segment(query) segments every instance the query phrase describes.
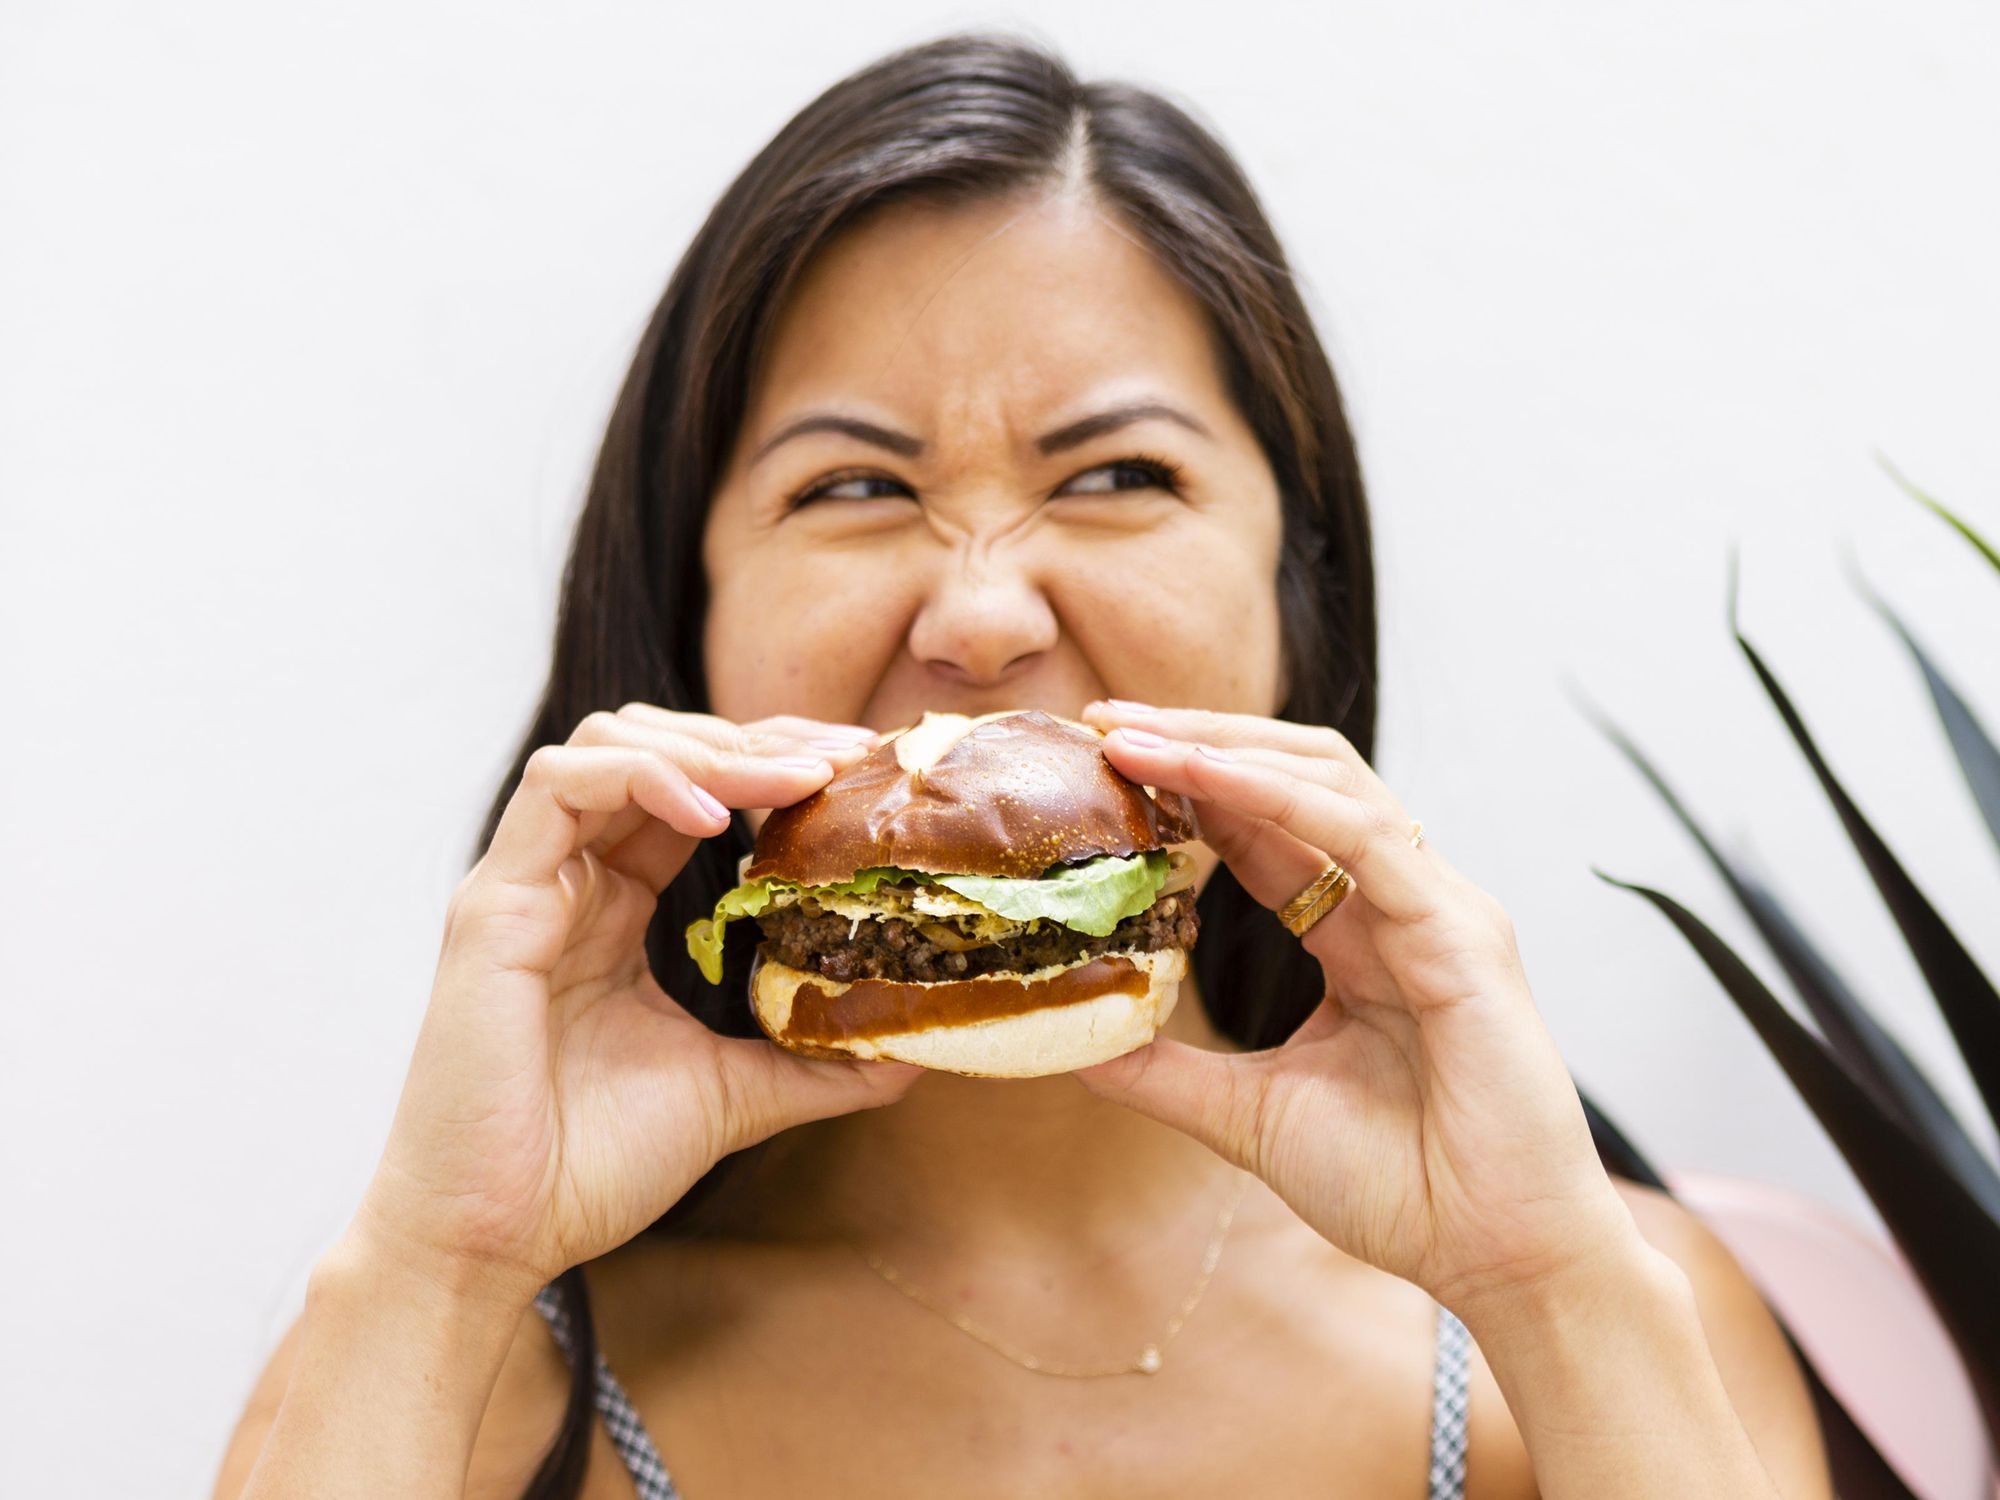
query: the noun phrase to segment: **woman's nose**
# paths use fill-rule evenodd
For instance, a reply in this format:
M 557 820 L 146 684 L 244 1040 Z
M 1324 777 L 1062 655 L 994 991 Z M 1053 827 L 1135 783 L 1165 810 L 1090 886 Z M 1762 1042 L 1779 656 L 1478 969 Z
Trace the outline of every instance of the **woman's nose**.
M 909 647 L 914 658 L 968 686 L 987 686 L 998 682 L 1020 663 L 1054 647 L 1059 635 L 1059 622 L 1046 595 L 1031 574 L 984 551 L 960 552 L 942 565 L 910 628 Z

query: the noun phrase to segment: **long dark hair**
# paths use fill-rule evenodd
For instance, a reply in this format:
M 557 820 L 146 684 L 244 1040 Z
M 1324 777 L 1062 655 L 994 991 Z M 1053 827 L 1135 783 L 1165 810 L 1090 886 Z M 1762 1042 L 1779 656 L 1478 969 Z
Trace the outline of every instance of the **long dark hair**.
M 565 740 L 585 714 L 639 700 L 681 710 L 707 710 L 702 643 L 706 590 L 699 544 L 710 496 L 733 443 L 775 314 L 813 253 L 863 212 L 903 198 L 961 203 L 1080 179 L 1210 313 L 1234 399 L 1273 468 L 1282 502 L 1283 540 L 1277 582 L 1288 718 L 1338 727 L 1365 757 L 1374 754 L 1377 639 L 1371 531 L 1355 446 L 1335 378 L 1277 239 L 1249 184 L 1218 140 L 1174 101 L 1128 83 L 1083 82 L 1043 44 L 1006 34 L 955 34 L 897 52 L 837 82 L 792 118 L 729 186 L 682 257 L 646 329 L 613 410 L 567 559 L 547 688 L 478 839 L 483 853 L 534 749 Z M 1200 896 L 1199 992 L 1217 1029 L 1248 1049 L 1277 1045 L 1321 999 L 1319 965 L 1222 868 Z M 728 951 L 722 985 L 706 985 L 686 953 L 682 933 L 729 886 L 750 839 L 742 823 L 702 845 L 662 898 L 646 942 L 653 969 L 666 991 L 720 1033 L 756 1035 L 745 997 L 752 935 Z M 563 1428 L 526 1492 L 527 1500 L 575 1500 L 587 1456 L 595 1340 L 581 1267 L 556 1281 L 574 1336 L 572 1386 Z M 692 1234 L 703 1206 L 750 1152 L 724 1159 L 648 1233 Z

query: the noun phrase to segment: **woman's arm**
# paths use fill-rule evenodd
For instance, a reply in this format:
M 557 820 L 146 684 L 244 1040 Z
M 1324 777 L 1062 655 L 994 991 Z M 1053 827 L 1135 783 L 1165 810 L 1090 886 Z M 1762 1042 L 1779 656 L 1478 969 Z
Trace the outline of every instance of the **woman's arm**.
M 648 965 L 644 939 L 659 897 L 700 841 L 729 827 L 732 809 L 789 806 L 863 754 L 873 732 L 784 718 L 748 726 L 633 704 L 588 716 L 566 743 L 531 755 L 486 852 L 451 897 L 431 997 L 385 1149 L 352 1225 L 313 1275 L 287 1381 L 244 1493 L 259 1500 L 296 1496 L 459 1496 L 494 1385 L 536 1289 L 567 1269 L 615 1249 L 665 1212 L 717 1159 L 796 1123 L 889 1102 L 921 1071 L 904 1065 L 808 1059 L 709 1029 L 661 990 Z
M 1338 1249 L 1421 1286 L 1468 1324 L 1521 1426 L 1542 1496 L 1675 1496 L 1677 1500 L 1827 1500 L 1824 1473 L 1807 1464 L 1767 1472 L 1712 1353 L 1693 1277 L 1649 1242 L 1601 1164 L 1573 1081 L 1536 1009 L 1507 912 L 1427 843 L 1419 847 L 1408 812 L 1347 740 L 1331 729 L 1243 716 L 1100 702 L 1083 715 L 1109 730 L 1105 753 L 1132 779 L 1191 797 L 1206 840 L 1254 898 L 1276 912 L 1338 862 L 1353 879 L 1346 900 L 1293 928 L 1325 974 L 1323 1003 L 1282 1046 L 1254 1053 L 1212 1053 L 1167 1040 L 1077 1074 L 1086 1086 L 1185 1130 L 1261 1177 Z M 1818 1437 L 1811 1411 L 1780 1417 L 1795 1442 Z
M 1627 1500 L 1658 1496 L 1826 1497 L 1832 1492 L 1808 1389 L 1777 1322 L 1725 1246 L 1673 1199 L 1619 1185 L 1643 1235 L 1627 1257 L 1602 1265 L 1595 1274 L 1527 1289 L 1462 1312 L 1503 1393 L 1529 1452 L 1541 1498 L 1588 1496 Z
M 217 1500 L 276 1500 L 280 1497 L 462 1497 L 476 1435 L 532 1293 L 510 1296 L 498 1289 L 420 1270 L 363 1244 L 350 1232 L 321 1259 L 310 1277 L 304 1311 L 272 1371 L 276 1405 L 260 1433 L 247 1416 L 215 1487 Z

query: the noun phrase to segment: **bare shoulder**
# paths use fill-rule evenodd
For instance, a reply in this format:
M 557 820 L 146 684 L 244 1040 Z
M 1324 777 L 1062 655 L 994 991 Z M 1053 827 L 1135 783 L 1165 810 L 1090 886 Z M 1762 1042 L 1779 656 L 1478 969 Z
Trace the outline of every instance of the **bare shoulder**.
M 1720 1335 L 1734 1345 L 1765 1343 L 1773 1340 L 1791 1362 L 1782 1334 L 1764 1299 L 1722 1239 L 1682 1203 L 1662 1191 L 1618 1177 L 1611 1178 L 1647 1242 L 1673 1260 L 1689 1278 L 1712 1342 Z
M 518 1500 L 557 1433 L 567 1398 L 568 1368 L 541 1315 L 530 1306 L 523 1314 L 481 1423 L 467 1475 L 466 1500 Z M 235 1500 L 244 1491 L 281 1407 L 299 1347 L 302 1324 L 296 1319 L 277 1345 L 258 1378 L 228 1443 L 213 1492 L 214 1500 Z M 600 1423 L 592 1420 L 591 1456 L 580 1500 L 632 1500 L 634 1490 Z
M 1723 1384 L 1779 1488 L 1787 1495 L 1820 1496 L 1831 1494 L 1822 1440 L 1807 1381 L 1769 1304 L 1723 1240 L 1689 1209 L 1664 1192 L 1616 1177 L 1612 1179 L 1646 1240 L 1680 1267 L 1692 1287 L 1705 1336 Z

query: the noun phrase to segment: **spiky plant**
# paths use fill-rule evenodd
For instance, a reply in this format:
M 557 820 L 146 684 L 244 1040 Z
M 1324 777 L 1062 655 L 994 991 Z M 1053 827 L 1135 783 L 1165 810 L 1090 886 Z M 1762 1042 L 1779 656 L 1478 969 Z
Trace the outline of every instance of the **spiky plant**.
M 1799 1021 L 1734 950 L 1686 906 L 1660 891 L 1594 870 L 1603 881 L 1649 900 L 1686 939 L 1766 1046 L 1854 1172 L 1931 1302 L 1965 1365 L 1993 1453 L 2000 1453 L 2000 1174 L 1915 1062 L 1808 937 L 1773 891 L 1717 845 L 1648 756 L 1610 719 L 1585 702 L 1583 709 L 1649 783 L 1708 858 L 1790 982 L 1814 1025 Z M 1905 942 L 1960 1051 L 1989 1116 L 2000 1123 L 2000 994 L 1835 776 L 1792 700 L 1738 623 L 1733 559 L 1727 611 L 1731 633 L 1827 798 Z M 2000 845 L 2000 752 L 1967 703 L 1897 613 L 1857 576 L 1862 593 L 1905 648 L 1924 681 L 1975 807 Z M 1812 1387 L 1842 1500 L 1914 1500 L 1911 1492 L 1827 1388 L 1795 1340 L 1792 1344 Z M 1884 460 L 1884 467 L 1905 492 L 1935 513 L 2000 571 L 2000 555 L 1971 525 L 1905 479 Z

